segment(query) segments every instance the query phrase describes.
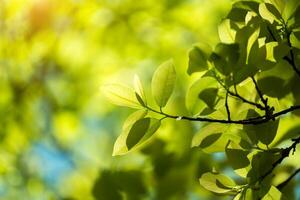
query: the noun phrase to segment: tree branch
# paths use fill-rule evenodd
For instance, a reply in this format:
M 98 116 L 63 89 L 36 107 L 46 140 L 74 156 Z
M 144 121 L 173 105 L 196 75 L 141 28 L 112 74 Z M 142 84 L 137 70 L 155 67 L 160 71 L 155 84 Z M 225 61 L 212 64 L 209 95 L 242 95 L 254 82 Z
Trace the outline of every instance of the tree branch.
M 231 120 L 230 112 L 228 104 L 228 91 L 226 94 L 225 105 L 228 118 L 229 123 Z
M 295 172 L 288 177 L 284 182 L 280 183 L 277 187 L 279 190 L 283 189 L 295 176 L 300 172 L 300 168 L 298 168 Z
M 234 85 L 235 93 L 229 90 L 231 89 L 227 88 L 216 76 L 216 79 L 219 83 L 227 92 L 229 94 L 232 96 L 237 98 L 241 100 L 241 101 L 250 105 L 252 105 L 256 107 L 261 110 L 265 110 L 265 109 L 262 105 L 258 103 L 252 102 L 239 95 L 237 91 L 236 85 Z
M 266 99 L 264 98 L 262 93 L 258 86 L 258 85 L 254 77 L 251 77 L 252 80 L 255 86 L 257 92 L 260 98 L 264 105 L 264 110 L 265 110 L 269 107 L 267 101 L 268 103 L 268 101 L 267 97 Z
M 293 155 L 296 149 L 297 144 L 299 144 L 300 142 L 300 135 L 298 138 L 294 139 L 291 140 L 293 141 L 292 145 L 286 148 L 282 149 L 281 153 L 281 157 L 275 162 L 273 163 L 271 168 L 263 175 L 260 178 L 260 182 L 266 177 L 270 174 L 271 174 L 274 169 L 286 158 L 289 157 L 291 150 Z
M 295 105 L 297 106 L 291 106 L 290 108 L 286 109 L 283 110 L 273 114 L 268 117 L 265 116 L 267 115 L 256 117 L 240 120 L 233 120 L 229 121 L 224 119 L 217 119 L 201 117 L 194 117 L 184 116 L 172 115 L 158 111 L 154 109 L 147 106 L 146 108 L 151 111 L 165 116 L 168 118 L 176 119 L 180 118 L 181 119 L 190 121 L 207 122 L 217 123 L 230 124 L 241 124 L 246 125 L 250 124 L 255 125 L 265 123 L 276 118 L 280 116 L 296 110 L 300 110 L 300 105 Z

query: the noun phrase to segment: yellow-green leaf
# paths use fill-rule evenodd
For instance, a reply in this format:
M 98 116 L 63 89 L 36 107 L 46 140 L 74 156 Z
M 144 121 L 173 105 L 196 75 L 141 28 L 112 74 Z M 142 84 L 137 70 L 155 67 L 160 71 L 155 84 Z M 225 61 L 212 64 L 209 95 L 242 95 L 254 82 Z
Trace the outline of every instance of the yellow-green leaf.
M 173 91 L 175 85 L 176 75 L 174 64 L 172 60 L 168 60 L 160 65 L 155 72 L 152 79 L 152 93 L 156 102 L 159 107 L 164 107 L 169 99 Z
M 141 107 L 136 98 L 135 91 L 130 88 L 126 86 L 118 84 L 107 84 L 109 85 L 104 85 L 102 88 L 102 92 L 105 97 L 112 103 L 117 105 L 122 106 L 134 108 L 141 108 Z

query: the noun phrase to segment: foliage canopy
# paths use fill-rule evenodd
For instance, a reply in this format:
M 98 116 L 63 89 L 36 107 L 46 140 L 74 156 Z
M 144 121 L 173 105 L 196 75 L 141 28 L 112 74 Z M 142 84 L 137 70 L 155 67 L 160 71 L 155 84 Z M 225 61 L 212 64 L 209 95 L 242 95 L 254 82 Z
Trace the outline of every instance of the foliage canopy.
M 191 146 L 207 153 L 224 152 L 231 167 L 238 176 L 235 180 L 223 173 L 214 170 L 201 174 L 200 183 L 205 189 L 220 195 L 233 195 L 235 200 L 248 199 L 291 199 L 291 195 L 284 190 L 292 178 L 299 172 L 299 168 L 292 167 L 287 178 L 279 183 L 275 176 L 279 173 L 278 169 L 286 164 L 282 161 L 293 155 L 300 140 L 299 130 L 292 133 L 283 124 L 296 122 L 299 118 L 300 98 L 300 2 L 296 0 L 281 1 L 271 0 L 266 2 L 246 1 L 237 1 L 219 26 L 218 30 L 220 42 L 213 47 L 203 42 L 195 46 L 189 51 L 188 74 L 198 78 L 189 88 L 186 93 L 185 104 L 181 103 L 182 109 L 187 109 L 187 112 L 176 114 L 163 111 L 169 104 L 171 95 L 175 87 L 176 77 L 174 62 L 169 60 L 161 64 L 153 74 L 151 86 L 151 93 L 155 103 L 145 97 L 145 92 L 139 78 L 135 77 L 133 90 L 120 85 L 108 85 L 103 87 L 104 93 L 112 102 L 118 105 L 139 109 L 128 117 L 123 127 L 122 132 L 115 143 L 113 155 L 119 155 L 126 154 L 149 143 L 165 119 L 186 120 L 201 124 L 199 130 L 194 136 Z

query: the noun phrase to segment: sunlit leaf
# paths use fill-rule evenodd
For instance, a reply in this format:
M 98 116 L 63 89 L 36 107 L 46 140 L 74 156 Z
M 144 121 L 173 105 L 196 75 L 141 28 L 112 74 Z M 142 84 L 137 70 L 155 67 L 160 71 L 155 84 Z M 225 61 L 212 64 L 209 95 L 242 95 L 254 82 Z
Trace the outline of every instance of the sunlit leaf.
M 118 84 L 107 84 L 109 85 L 105 85 L 101 88 L 104 96 L 112 103 L 117 105 L 122 106 L 134 108 L 141 108 L 140 104 L 139 103 L 136 98 L 135 92 L 131 88 Z
M 218 30 L 220 41 L 224 43 L 234 43 L 235 39 L 235 37 L 236 31 L 232 29 L 230 24 L 230 20 L 226 19 L 224 20 L 223 21 L 220 25 L 219 24 Z
M 282 200 L 282 194 L 276 187 L 272 186 L 271 187 L 268 192 L 262 199 L 263 200 Z
M 267 20 L 271 23 L 273 23 L 275 21 L 280 21 L 282 17 L 281 16 L 280 12 L 278 11 L 274 5 L 267 3 L 263 3 L 259 5 L 259 12 L 262 17 Z
M 148 105 L 147 104 L 145 93 L 141 82 L 139 76 L 135 75 L 134 78 L 134 89 L 138 97 L 136 98 L 139 100 L 140 104 L 144 106 L 144 105 Z
M 164 107 L 169 99 L 173 91 L 175 85 L 176 75 L 175 68 L 172 60 L 168 60 L 160 65 L 155 72 L 152 79 L 152 93 L 156 102 L 159 107 Z
M 230 178 L 222 174 L 208 172 L 203 174 L 202 175 L 200 179 L 199 178 L 201 186 L 210 191 L 216 193 L 220 194 L 224 194 L 228 193 L 232 191 L 234 186 L 236 186 L 236 183 Z

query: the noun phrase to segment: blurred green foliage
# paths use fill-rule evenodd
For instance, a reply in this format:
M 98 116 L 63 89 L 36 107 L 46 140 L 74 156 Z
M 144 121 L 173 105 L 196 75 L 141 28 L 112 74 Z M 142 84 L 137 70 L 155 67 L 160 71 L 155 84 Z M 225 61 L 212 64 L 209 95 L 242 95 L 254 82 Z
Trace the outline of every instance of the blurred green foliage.
M 0 137 L 0 199 L 85 199 L 121 199 L 125 196 L 129 199 L 199 199 L 216 199 L 200 187 L 198 179 L 202 173 L 211 170 L 212 165 L 217 166 L 213 158 L 189 147 L 195 126 L 185 122 L 164 124 L 154 142 L 140 151 L 121 157 L 112 157 L 113 143 L 120 132 L 122 122 L 128 114 L 130 110 L 116 108 L 107 103 L 99 93 L 99 86 L 109 81 L 116 80 L 128 81 L 137 73 L 149 82 L 154 68 L 163 60 L 173 57 L 180 76 L 173 105 L 184 98 L 181 92 L 187 88 L 186 81 L 190 81 L 185 73 L 187 64 L 187 54 L 189 47 L 201 40 L 215 45 L 218 40 L 216 27 L 231 5 L 230 0 L 164 0 L 160 1 L 150 0 L 63 0 L 0 0 Z M 219 168 L 225 167 L 222 154 L 220 157 Z

